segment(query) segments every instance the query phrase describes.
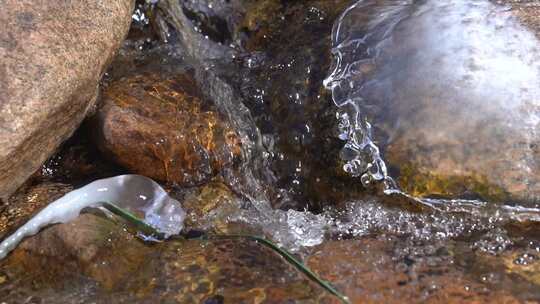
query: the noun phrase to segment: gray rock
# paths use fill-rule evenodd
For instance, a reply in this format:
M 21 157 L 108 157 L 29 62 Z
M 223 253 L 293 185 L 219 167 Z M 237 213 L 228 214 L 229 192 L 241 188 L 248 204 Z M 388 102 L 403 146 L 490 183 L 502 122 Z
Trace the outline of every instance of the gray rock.
M 0 22 L 3 26 L 0 36 L 0 107 L 0 198 L 6 198 L 30 176 L 76 128 L 92 107 L 96 99 L 98 83 L 109 61 L 120 45 L 128 29 L 134 4 L 133 0 L 49 1 L 7 0 L 2 2 L 2 9 L 0 13 Z

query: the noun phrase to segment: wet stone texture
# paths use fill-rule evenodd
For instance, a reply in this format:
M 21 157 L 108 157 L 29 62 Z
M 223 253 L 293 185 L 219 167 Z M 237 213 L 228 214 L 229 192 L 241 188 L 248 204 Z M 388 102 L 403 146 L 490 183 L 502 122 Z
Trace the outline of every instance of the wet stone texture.
M 281 303 L 312 303 L 319 297 L 327 299 L 326 303 L 332 303 L 320 288 L 308 281 L 272 251 L 252 241 L 236 240 L 190 241 L 173 241 L 146 246 L 120 225 L 102 217 L 85 213 L 71 223 L 54 226 L 25 241 L 5 260 L 0 263 L 0 295 L 2 300 L 17 304 L 30 299 L 37 303 L 68 302 L 128 303 L 134 301 L 141 303 Z
M 96 143 L 104 154 L 132 172 L 147 176 L 162 181 L 175 183 L 181 185 L 196 185 L 208 180 L 241 157 L 241 145 L 234 131 L 207 102 L 202 99 L 199 89 L 192 77 L 187 74 L 164 75 L 149 72 L 122 78 L 109 84 L 103 95 L 101 105 L 96 116 L 93 120 L 93 125 L 96 132 Z
M 432 244 L 426 245 L 412 244 L 408 247 L 399 244 L 407 241 L 382 236 L 377 238 L 364 238 L 359 240 L 332 241 L 319 246 L 307 260 L 307 265 L 331 282 L 339 289 L 349 296 L 353 303 L 522 303 L 523 299 L 514 297 L 507 287 L 491 286 L 481 275 L 475 276 L 469 273 L 466 267 L 460 267 L 453 256 L 456 252 L 448 252 L 446 248 Z M 488 268 L 485 273 L 490 274 Z
M 37 170 L 46 159 L 71 135 L 95 104 L 98 84 L 108 64 L 124 39 L 128 29 L 134 1 L 130 0 L 70 2 L 68 1 L 42 1 L 37 6 L 35 1 L 9 1 L 2 1 L 0 19 L 3 29 L 0 34 L 0 199 L 6 199 Z
M 334 43 L 341 45 L 342 60 L 336 74 L 334 96 L 341 104 L 351 99 L 359 108 L 362 116 L 374 126 L 374 141 L 382 148 L 391 176 L 396 177 L 402 189 L 415 196 L 478 198 L 488 201 L 518 201 L 534 205 L 540 197 L 540 151 L 539 147 L 540 87 L 540 42 L 529 25 L 535 23 L 519 17 L 524 13 L 535 14 L 535 6 L 528 6 L 526 2 L 502 6 L 489 1 L 471 2 L 455 0 L 442 3 L 438 1 L 407 2 L 397 5 L 391 1 L 365 1 L 349 12 Z
M 181 197 L 183 207 L 188 215 L 185 224 L 188 229 L 194 229 L 206 231 L 210 229 L 220 231 L 227 231 L 229 224 L 226 218 L 226 214 L 240 211 L 239 200 L 237 196 L 223 183 L 219 181 L 213 181 L 203 186 L 188 192 L 180 194 L 174 193 L 177 197 Z
M 36 236 L 27 239 L 6 259 L 0 262 L 0 297 L 9 303 L 24 303 L 30 299 L 35 303 L 61 302 L 66 303 L 79 303 L 91 301 L 98 303 L 156 303 L 339 303 L 269 249 L 253 241 L 239 239 L 223 240 L 172 240 L 161 243 L 146 244 L 135 237 L 130 228 L 117 221 L 87 212 L 71 223 L 49 227 Z M 354 303 L 526 303 L 538 298 L 538 265 L 534 253 L 539 249 L 511 250 L 499 256 L 473 250 L 463 242 L 422 242 L 389 235 L 376 237 L 368 236 L 354 240 L 328 241 L 303 255 L 306 265 L 347 295 Z
M 52 156 L 0 207 L 0 238 L 6 237 L 8 232 L 12 232 L 36 213 L 47 205 L 73 189 L 81 187 L 97 179 L 128 173 L 103 158 L 90 140 L 85 127 L 77 130 L 73 136 L 60 147 L 56 153 Z
M 26 222 L 32 214 L 34 214 L 43 208 L 49 203 L 57 199 L 74 188 L 70 185 L 48 181 L 43 181 L 37 182 L 33 181 L 26 184 L 14 194 L 6 204 L 4 204 L 0 210 L 0 238 L 2 239 L 7 236 L 8 232 L 12 231 Z
M 535 0 L 496 0 L 493 2 L 500 4 L 508 5 L 515 16 L 518 17 L 521 22 L 536 33 L 536 35 L 540 40 L 540 3 Z

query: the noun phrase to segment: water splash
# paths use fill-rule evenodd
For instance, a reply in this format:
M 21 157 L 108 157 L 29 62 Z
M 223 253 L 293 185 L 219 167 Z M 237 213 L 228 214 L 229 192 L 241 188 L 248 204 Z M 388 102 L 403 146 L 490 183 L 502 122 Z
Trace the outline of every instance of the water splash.
M 495 25 L 487 26 L 477 19 L 500 11 L 487 1 L 464 1 L 456 0 L 443 3 L 435 1 L 377 1 L 363 0 L 348 8 L 335 23 L 332 39 L 333 46 L 334 66 L 324 85 L 331 90 L 334 103 L 338 106 L 339 138 L 345 141 L 341 156 L 346 163 L 343 169 L 353 176 L 359 176 L 364 186 L 376 182 L 385 182 L 385 194 L 399 196 L 419 206 L 428 207 L 426 212 L 411 212 L 399 207 L 382 204 L 380 198 L 364 199 L 349 202 L 344 211 L 329 209 L 322 214 L 316 215 L 306 212 L 287 211 L 265 209 L 258 212 L 248 211 L 231 216 L 228 220 L 246 222 L 253 225 L 260 225 L 277 242 L 294 251 L 302 247 L 320 244 L 326 235 L 346 237 L 358 237 L 378 232 L 407 236 L 415 240 L 432 241 L 480 235 L 472 246 L 485 252 L 496 253 L 513 244 L 503 226 L 510 223 L 540 222 L 540 209 L 514 205 L 504 205 L 476 200 L 419 199 L 399 191 L 388 174 L 387 168 L 373 134 L 372 118 L 387 105 L 376 103 L 381 100 L 373 97 L 374 90 L 390 97 L 394 84 L 390 78 L 394 75 L 397 83 L 412 75 L 396 76 L 409 64 L 424 78 L 426 73 L 437 68 L 432 63 L 439 55 L 427 49 L 420 59 L 413 57 L 420 51 L 411 49 L 413 63 L 405 63 L 400 67 L 398 62 L 392 60 L 392 49 L 388 49 L 397 27 L 407 20 L 412 23 L 406 38 L 416 42 L 425 38 L 424 43 L 438 45 L 443 42 L 432 41 L 437 38 L 437 31 L 422 32 L 413 26 L 431 28 L 440 24 L 439 32 L 454 35 L 444 48 L 455 51 L 454 55 L 444 54 L 450 61 L 446 67 L 457 66 L 468 53 L 484 49 L 484 46 L 466 46 L 476 39 L 487 37 Z M 531 96 L 538 96 L 538 89 L 531 85 L 537 78 L 533 70 L 538 64 L 530 61 L 530 67 L 516 66 L 525 72 L 506 81 L 499 79 L 489 85 L 483 80 L 481 90 L 488 93 L 490 87 L 502 87 L 517 83 L 528 86 L 529 90 L 512 87 L 505 91 L 506 98 L 518 96 L 530 103 Z M 499 46 L 495 54 L 488 52 L 479 54 L 476 58 L 486 58 L 495 55 L 499 61 L 485 62 L 486 74 L 499 72 L 513 66 L 511 57 L 500 51 L 505 46 Z M 536 40 L 526 31 L 522 31 L 508 18 L 498 16 L 494 22 L 509 22 L 528 42 L 518 52 L 524 61 L 531 56 L 526 53 L 533 50 Z M 533 136 L 538 123 L 536 110 L 533 106 L 527 112 L 524 129 L 519 130 L 528 136 Z M 471 22 L 480 22 L 472 28 L 480 32 L 460 42 L 458 33 L 462 24 L 455 20 L 463 20 L 468 27 Z M 463 76 L 459 70 L 448 70 L 432 80 L 424 81 L 432 85 L 445 79 L 451 82 Z M 524 166 L 529 166 L 532 162 L 525 160 Z M 374 70 L 381 65 L 382 71 Z
M 340 138 L 346 141 L 341 156 L 346 163 L 344 170 L 355 176 L 361 176 L 363 184 L 387 179 L 386 165 L 381 155 L 380 147 L 401 147 L 406 155 L 415 154 L 414 158 L 439 175 L 477 171 L 486 175 L 491 182 L 505 189 L 527 188 L 522 197 L 527 200 L 535 200 L 540 194 L 540 183 L 536 177 L 539 167 L 537 159 L 538 133 L 540 110 L 540 43 L 532 32 L 517 22 L 506 8 L 485 0 L 473 1 L 456 0 L 446 1 L 385 1 L 363 0 L 348 8 L 335 24 L 332 38 L 335 66 L 323 84 L 332 91 L 333 102 L 339 107 L 338 113 Z M 379 134 L 373 134 L 375 126 Z
M 403 2 L 396 5 L 395 1 L 383 1 L 385 5 L 377 6 L 369 1 L 359 1 L 347 9 L 335 23 L 332 35 L 332 53 L 334 57 L 334 67 L 330 74 L 324 81 L 325 87 L 332 91 L 332 98 L 335 104 L 340 108 L 337 114 L 339 133 L 339 139 L 346 141 L 341 154 L 342 158 L 346 163 L 343 169 L 353 176 L 360 176 L 363 184 L 367 186 L 373 181 L 387 181 L 387 188 L 395 188 L 392 180 L 388 175 L 386 165 L 381 155 L 379 148 L 373 140 L 372 127 L 369 121 L 369 105 L 361 91 L 363 79 L 362 71 L 367 71 L 374 68 L 376 54 L 369 46 L 369 41 L 374 37 L 387 36 L 395 25 L 405 16 Z M 376 18 L 367 24 L 368 28 L 358 27 L 355 23 L 353 12 L 357 10 L 374 10 L 375 8 L 380 10 L 377 14 L 373 14 Z M 357 35 L 364 30 L 367 34 Z
M 84 208 L 101 206 L 105 203 L 111 203 L 118 207 L 125 209 L 143 218 L 145 223 L 156 229 L 159 233 L 163 233 L 165 238 L 180 233 L 183 228 L 183 223 L 186 215 L 179 202 L 172 198 L 153 180 L 143 176 L 135 175 L 121 175 L 114 177 L 95 181 L 79 189 L 69 192 L 57 200 L 51 203 L 11 235 L 0 243 L 0 260 L 4 257 L 20 243 L 24 238 L 35 234 L 48 225 L 68 222 L 76 218 Z M 145 236 L 149 239 L 153 236 Z
M 242 168 L 223 172 L 224 179 L 243 199 L 237 205 L 245 207 L 233 212 L 217 211 L 209 217 L 226 215 L 228 221 L 244 222 L 257 227 L 279 244 L 293 250 L 316 245 L 324 241 L 326 235 L 359 236 L 379 231 L 411 236 L 416 239 L 447 239 L 490 229 L 512 221 L 527 221 L 538 217 L 538 210 L 520 207 L 508 211 L 503 206 L 474 201 L 457 200 L 451 201 L 407 198 L 422 206 L 428 206 L 429 210 L 424 213 L 409 212 L 398 206 L 389 207 L 380 203 L 379 199 L 368 200 L 359 198 L 351 202 L 344 212 L 332 210 L 317 215 L 309 212 L 274 210 L 269 202 L 287 202 L 286 193 L 272 193 L 275 177 L 266 170 L 269 166 L 264 145 L 265 139 L 256 126 L 251 112 L 239 100 L 243 99 L 227 79 L 237 77 L 233 68 L 228 73 L 221 71 L 220 65 L 213 59 L 229 57 L 230 53 L 215 47 L 203 48 L 189 46 L 212 44 L 211 39 L 205 39 L 196 31 L 188 35 L 198 42 L 194 44 L 184 37 L 187 51 L 200 66 L 208 67 L 197 71 L 197 78 L 208 88 L 207 93 L 216 103 L 221 112 L 225 113 L 241 134 L 244 154 Z M 430 28 L 428 17 L 435 18 L 431 10 L 445 12 L 434 24 L 444 23 L 452 18 L 464 18 L 470 15 L 475 15 L 490 7 L 488 1 L 426 1 L 362 0 L 348 8 L 335 23 L 332 40 L 335 62 L 331 74 L 323 83 L 331 90 L 334 103 L 339 107 L 338 113 L 340 138 L 346 142 L 340 156 L 346 161 L 344 169 L 352 175 L 360 177 L 364 185 L 384 182 L 388 194 L 407 195 L 398 191 L 388 173 L 387 167 L 382 156 L 378 124 L 373 118 L 379 113 L 384 112 L 386 105 L 372 95 L 379 85 L 385 85 L 381 91 L 391 97 L 392 81 L 383 81 L 400 70 L 399 62 L 391 60 L 392 39 L 398 36 L 395 31 L 404 21 L 409 21 L 421 28 Z M 424 33 L 411 27 L 406 37 L 414 43 L 425 38 L 435 37 L 437 32 Z M 179 23 L 189 24 L 189 20 L 178 10 L 174 12 Z M 201 49 L 222 50 L 221 56 L 200 51 Z M 427 64 L 417 66 L 422 73 L 428 68 Z M 532 115 L 529 126 L 537 123 Z M 479 246 L 490 243 L 478 241 Z M 411 76 L 405 73 L 400 79 Z M 429 46 L 433 41 L 425 41 Z

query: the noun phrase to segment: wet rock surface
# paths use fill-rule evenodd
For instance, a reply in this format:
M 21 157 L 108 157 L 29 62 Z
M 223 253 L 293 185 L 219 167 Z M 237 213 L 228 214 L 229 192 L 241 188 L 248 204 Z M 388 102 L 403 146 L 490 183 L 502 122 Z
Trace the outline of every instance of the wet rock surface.
M 110 289 L 121 286 L 123 280 L 134 276 L 138 271 L 143 274 L 144 256 L 153 250 L 143 245 L 131 234 L 107 219 L 89 214 L 84 214 L 71 223 L 53 226 L 37 236 L 26 240 L 20 246 L 18 251 L 9 257 L 7 263 L 13 262 L 10 266 L 3 268 L 7 284 L 21 284 L 18 278 L 26 272 L 31 271 L 31 279 L 26 281 L 29 287 L 30 295 L 25 295 L 23 289 L 2 286 L 2 299 L 17 302 L 31 297 L 41 301 L 56 301 L 67 302 L 72 301 L 86 292 L 94 292 L 98 285 L 104 289 Z M 54 292 L 58 292 L 58 298 L 54 299 Z M 97 295 L 96 300 L 101 299 Z
M 330 35 L 333 22 L 351 2 L 346 0 L 285 2 L 269 0 L 265 1 L 232 1 L 228 3 L 209 1 L 193 4 L 189 2 L 179 8 L 175 1 L 162 1 L 159 6 L 161 15 L 179 35 L 182 48 L 210 71 L 199 77 L 202 82 L 211 82 L 215 79 L 225 82 L 235 94 L 232 103 L 242 103 L 249 111 L 250 117 L 260 133 L 251 141 L 263 143 L 259 147 L 274 178 L 267 182 L 285 190 L 290 197 L 296 201 L 295 208 L 321 209 L 325 203 L 342 201 L 361 187 L 357 181 L 343 173 L 341 161 L 338 156 L 341 143 L 335 136 L 336 122 L 329 94 L 321 84 L 331 63 L 330 44 Z M 216 24 L 225 24 L 220 36 L 215 34 Z M 220 50 L 219 55 L 205 51 L 212 45 L 214 50 Z M 227 15 L 222 12 L 231 10 L 235 13 Z M 209 94 L 218 94 L 209 89 Z
M 33 181 L 26 184 L 13 195 L 7 203 L 3 205 L 0 211 L 0 236 L 2 239 L 6 237 L 8 232 L 12 231 L 26 222 L 30 216 L 36 213 L 43 208 L 49 203 L 57 199 L 69 191 L 73 190 L 73 187 L 69 185 L 61 183 L 49 181 L 41 181 L 37 182 Z
M 419 196 L 478 198 L 488 201 L 519 201 L 534 204 L 540 196 L 540 176 L 538 124 L 539 110 L 539 74 L 540 43 L 533 30 L 521 21 L 514 10 L 486 1 L 472 3 L 456 0 L 444 4 L 434 1 L 423 3 L 412 2 L 397 6 L 384 2 L 366 1 L 350 11 L 335 39 L 341 52 L 342 60 L 334 75 L 341 80 L 334 83 L 334 96 L 338 104 L 345 104 L 347 99 L 358 107 L 362 117 L 373 125 L 375 142 L 382 148 L 391 176 L 399 176 L 398 183 L 408 193 Z
M 96 99 L 98 83 L 107 65 L 125 37 L 129 26 L 133 5 L 132 0 L 117 0 L 119 1 L 51 2 L 42 2 L 38 5 L 33 1 L 8 1 L 3 3 L 0 20 L 4 27 L 0 35 L 0 89 L 2 93 L 0 97 L 0 197 L 5 199 L 31 175 L 54 151 L 59 145 L 71 135 L 94 104 Z
M 93 125 L 96 130 L 96 143 L 106 155 L 132 172 L 151 177 L 157 180 L 184 185 L 196 185 L 208 180 L 241 157 L 241 144 L 236 133 L 220 115 L 212 108 L 212 104 L 204 101 L 195 80 L 188 74 L 165 75 L 154 73 L 146 73 L 130 76 L 111 82 L 103 93 L 102 101 Z
M 540 40 L 540 3 L 535 0 L 497 0 L 496 3 L 508 5 L 513 14 L 519 19 L 521 23 L 525 25 L 534 31 L 536 35 Z
M 400 256 L 400 245 L 390 238 L 386 240 L 379 238 L 365 238 L 360 240 L 329 242 L 317 248 L 307 260 L 308 265 L 326 279 L 334 282 L 335 286 L 347 294 L 353 303 L 520 303 L 521 299 L 514 297 L 507 290 L 494 288 L 482 280 L 467 273 L 465 269 L 456 268 L 452 254 L 440 249 L 433 245 L 411 247 L 409 251 Z
M 487 200 L 519 200 L 531 203 L 537 202 L 540 197 L 540 138 L 537 133 L 540 110 L 538 84 L 540 80 L 538 69 L 540 42 L 528 28 L 515 19 L 513 11 L 505 12 L 496 7 L 490 7 L 486 8 L 497 20 L 473 19 L 468 30 L 475 38 L 456 47 L 460 48 L 458 60 L 462 60 L 462 72 L 454 71 L 450 77 L 443 75 L 451 71 L 435 74 L 432 79 L 448 78 L 453 84 L 456 90 L 438 88 L 434 82 L 422 84 L 423 80 L 416 79 L 416 90 L 404 90 L 398 94 L 400 103 L 406 103 L 414 98 L 419 103 L 409 104 L 409 108 L 420 109 L 409 118 L 414 124 L 408 124 L 398 117 L 401 126 L 394 128 L 393 139 L 386 153 L 390 161 L 402 167 L 401 184 L 412 193 L 419 195 L 429 194 L 453 196 L 476 194 Z M 490 45 L 493 51 L 488 55 L 493 64 L 483 59 L 480 49 L 474 46 L 479 43 Z M 499 23 L 503 32 L 493 39 L 493 23 Z M 507 41 L 510 35 L 517 37 L 515 42 L 520 41 L 520 47 L 512 47 L 513 40 Z M 447 27 L 447 36 L 454 32 L 453 27 Z M 512 67 L 506 72 L 505 62 L 512 63 Z M 496 75 L 507 74 L 501 82 Z M 421 63 L 414 68 L 416 74 L 421 67 Z M 435 61 L 443 57 L 429 57 Z M 445 52 L 445 47 L 440 49 L 441 54 Z M 423 58 L 425 64 L 431 59 Z M 518 19 L 522 11 L 517 10 Z M 407 74 L 406 68 L 400 72 Z M 407 80 L 403 85 L 408 86 Z
M 304 278 L 272 251 L 252 241 L 242 240 L 224 240 L 202 241 L 197 240 L 175 241 L 150 246 L 144 244 L 118 225 L 106 219 L 86 213 L 71 223 L 54 226 L 24 242 L 0 267 L 1 278 L 0 291 L 3 300 L 15 303 L 31 298 L 39 302 L 59 301 L 64 302 L 80 302 L 93 301 L 113 303 L 142 302 L 200 303 L 272 303 L 294 302 L 311 303 L 322 291 Z M 22 274 L 25 279 L 20 281 Z
M 17 303 L 30 299 L 41 303 L 52 301 L 70 302 L 126 303 L 132 301 L 142 302 L 199 303 L 301 303 L 338 303 L 335 299 L 315 285 L 271 250 L 255 242 L 242 239 L 220 240 L 175 240 L 162 243 L 146 244 L 135 237 L 127 225 L 87 212 L 71 223 L 52 226 L 41 233 L 24 241 L 8 258 L 0 262 L 0 296 L 9 303 Z M 537 250 L 532 244 L 529 249 L 511 251 L 499 256 L 476 251 L 460 241 L 444 243 L 411 241 L 397 236 L 365 236 L 354 240 L 329 241 L 302 255 L 306 265 L 349 297 L 352 303 L 522 303 L 537 298 L 537 261 L 532 257 Z
M 103 101 L 96 117 L 90 119 L 76 135 L 0 210 L 0 237 L 13 230 L 35 212 L 69 190 L 96 179 L 134 171 L 162 180 L 171 196 L 180 201 L 187 214 L 186 230 L 264 235 L 294 251 L 304 263 L 356 303 L 532 303 L 540 299 L 538 211 L 498 209 L 497 204 L 466 201 L 462 204 L 440 199 L 436 208 L 415 205 L 405 198 L 368 196 L 357 179 L 344 174 L 338 152 L 344 144 L 337 140 L 335 109 L 321 82 L 330 63 L 330 27 L 350 1 L 222 1 L 208 0 L 180 2 L 161 0 L 157 11 L 144 11 L 153 6 L 139 1 L 138 20 L 104 80 Z M 71 223 L 51 226 L 22 244 L 0 264 L 0 299 L 12 303 L 87 303 L 339 303 L 268 248 L 250 240 L 171 240 L 160 243 L 145 243 L 136 237 L 136 231 L 119 219 L 108 219 L 99 212 L 90 210 Z M 450 194 L 478 192 L 495 199 L 508 194 L 485 177 L 454 180 L 433 175 L 410 174 L 403 165 L 400 173 L 417 179 L 411 184 L 438 194 L 434 189 L 445 189 Z M 248 195 L 279 187 L 296 199 L 282 209 L 309 207 L 322 213 L 271 209 L 265 196 Z M 246 182 L 261 176 L 246 174 L 245 179 L 233 180 L 247 168 L 271 177 L 259 180 L 260 189 Z M 360 65 L 362 74 L 376 73 L 377 64 Z M 384 124 L 377 124 L 377 135 L 388 131 Z M 513 8 L 523 8 L 526 1 L 512 2 Z M 396 60 L 407 57 L 396 46 Z M 104 155 L 125 167 L 121 168 L 103 159 Z M 158 42 L 159 35 L 170 44 Z

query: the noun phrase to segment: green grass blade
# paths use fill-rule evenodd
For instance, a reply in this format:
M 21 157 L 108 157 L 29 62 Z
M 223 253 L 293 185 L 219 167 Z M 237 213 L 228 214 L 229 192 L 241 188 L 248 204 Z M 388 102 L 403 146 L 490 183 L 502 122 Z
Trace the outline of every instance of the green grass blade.
M 114 214 L 118 216 L 134 226 L 141 232 L 147 235 L 150 235 L 158 238 L 163 235 L 154 228 L 146 223 L 141 219 L 135 215 L 125 209 L 119 207 L 109 202 L 105 202 L 102 206 Z
M 348 298 L 337 290 L 326 281 L 325 281 L 320 278 L 304 264 L 293 256 L 291 253 L 263 237 L 253 235 L 232 234 L 228 235 L 207 235 L 200 237 L 196 237 L 199 239 L 238 239 L 240 238 L 252 240 L 269 248 L 278 254 L 282 257 L 311 280 L 336 297 L 343 303 L 349 304 L 350 302 Z M 103 207 L 105 208 L 134 226 L 143 233 L 157 237 L 163 236 L 156 229 L 149 225 L 132 213 L 109 202 L 104 202 Z
M 348 298 L 337 290 L 326 281 L 325 281 L 320 278 L 312 271 L 305 265 L 297 259 L 290 253 L 286 250 L 278 246 L 274 243 L 270 241 L 263 237 L 251 235 L 236 235 L 215 235 L 207 236 L 207 238 L 227 239 L 240 238 L 250 239 L 255 241 L 271 249 L 277 253 L 282 257 L 305 275 L 311 280 L 333 295 L 340 299 L 341 302 L 349 304 L 350 302 Z

